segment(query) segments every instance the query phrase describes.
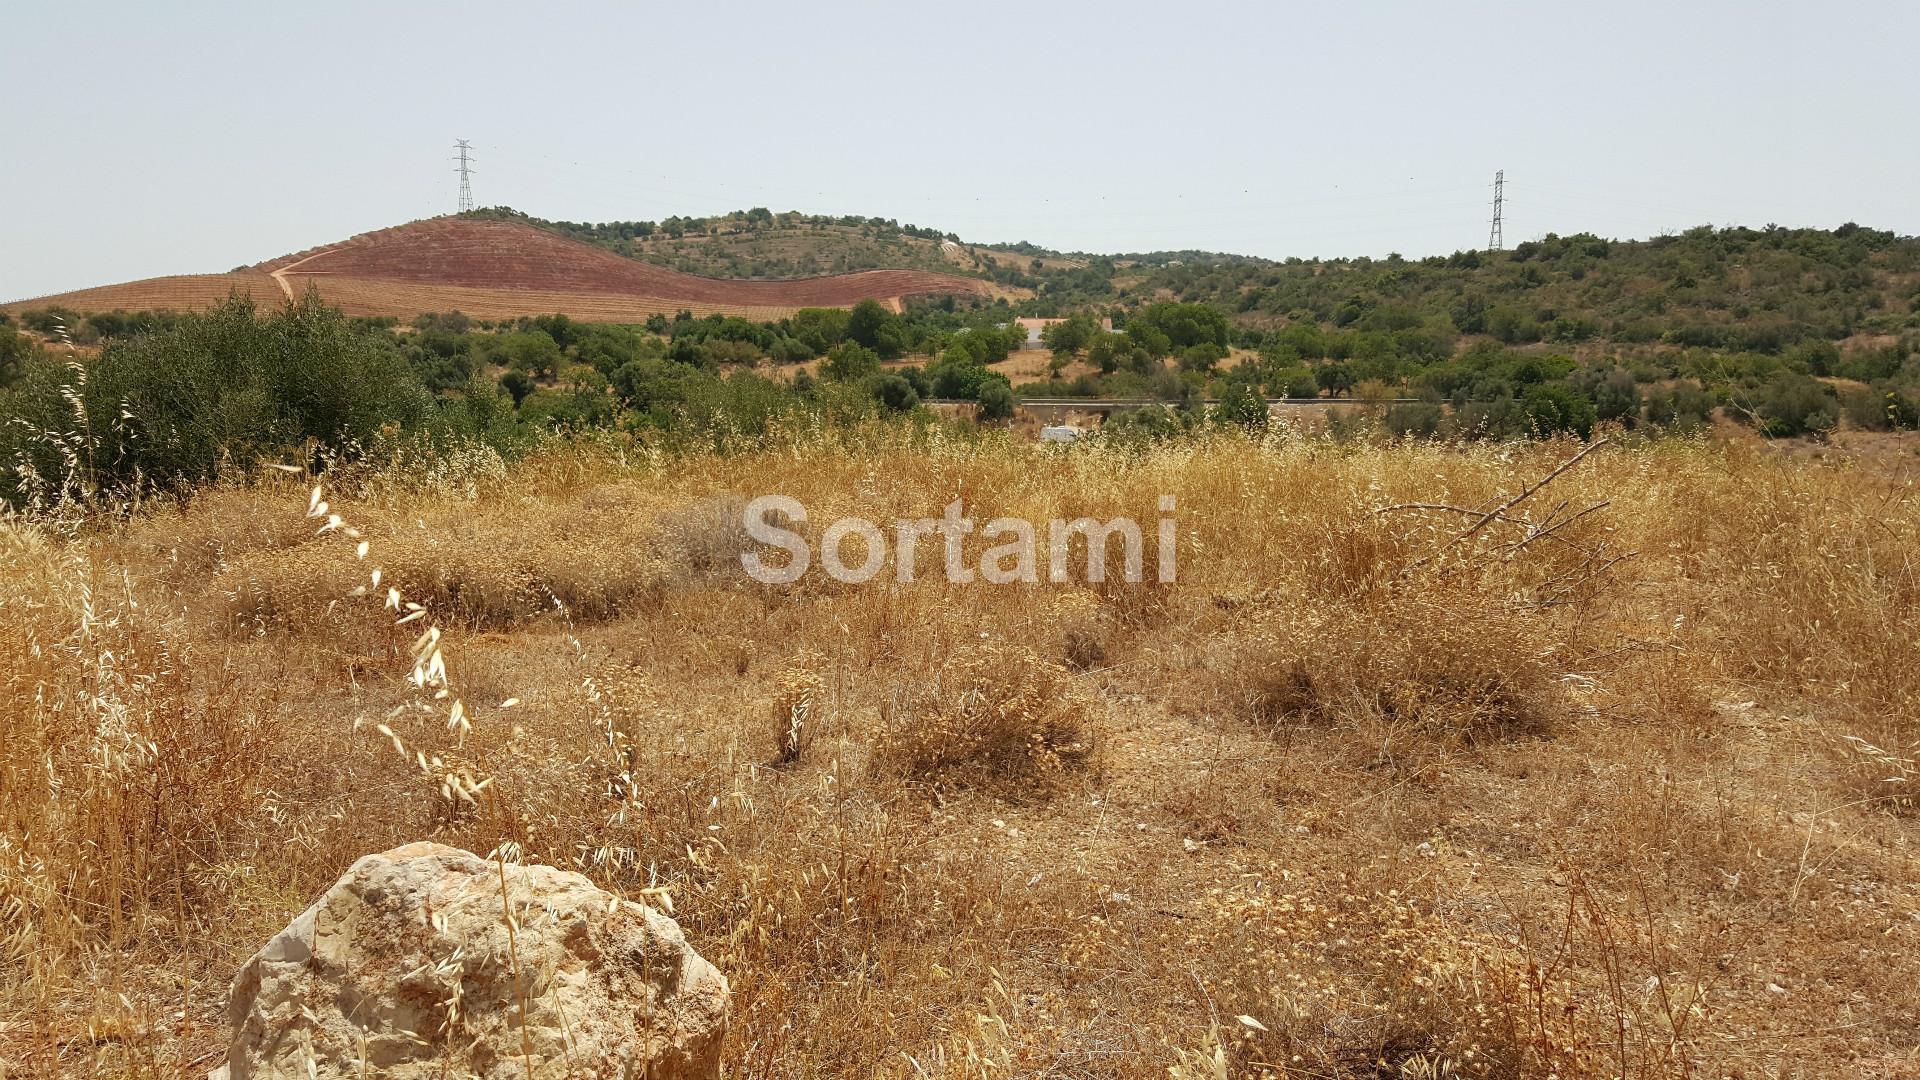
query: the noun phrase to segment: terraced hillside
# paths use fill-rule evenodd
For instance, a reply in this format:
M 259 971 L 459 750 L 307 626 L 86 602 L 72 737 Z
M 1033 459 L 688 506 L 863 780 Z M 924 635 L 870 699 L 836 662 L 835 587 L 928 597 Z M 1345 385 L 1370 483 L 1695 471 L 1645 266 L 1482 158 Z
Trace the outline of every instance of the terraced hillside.
M 60 306 L 82 311 L 202 308 L 240 290 L 259 299 L 296 296 L 310 288 L 349 314 L 409 318 L 422 312 L 460 310 L 482 319 L 558 313 L 589 321 L 638 321 L 653 313 L 735 314 L 756 319 L 778 319 L 799 308 L 848 306 L 869 298 L 897 305 L 908 296 L 991 293 L 989 282 L 925 270 L 895 269 L 778 281 L 733 281 L 695 276 L 644 263 L 522 222 L 474 217 L 443 217 L 372 232 L 228 274 L 155 279 L 16 302 L 0 310 Z

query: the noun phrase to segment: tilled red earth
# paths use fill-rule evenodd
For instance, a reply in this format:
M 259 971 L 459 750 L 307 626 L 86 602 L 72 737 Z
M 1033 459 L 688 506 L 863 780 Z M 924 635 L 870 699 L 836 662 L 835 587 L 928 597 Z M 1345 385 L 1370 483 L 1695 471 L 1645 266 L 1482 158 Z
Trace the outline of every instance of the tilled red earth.
M 365 234 L 339 244 L 263 263 L 258 269 L 281 272 L 298 292 L 311 277 L 325 290 L 326 277 L 347 277 L 461 287 L 608 294 L 729 307 L 845 306 L 864 300 L 935 294 L 985 293 L 985 283 L 974 279 L 915 270 L 883 270 L 783 281 L 737 281 L 699 277 L 640 262 L 521 223 L 441 217 Z
M 258 303 L 275 304 L 315 288 L 324 300 L 352 314 L 409 318 L 425 312 L 456 310 L 487 320 L 561 312 L 586 321 L 636 322 L 656 313 L 732 314 L 755 319 L 778 319 L 801 307 L 845 307 L 870 298 L 894 304 L 906 296 L 992 293 L 983 280 L 919 270 L 892 269 L 777 281 L 724 280 L 689 275 L 631 259 L 518 222 L 443 217 L 372 232 L 226 274 L 185 275 L 123 283 L 0 305 L 0 312 L 57 306 L 83 311 L 193 310 L 218 304 L 234 293 L 249 295 Z

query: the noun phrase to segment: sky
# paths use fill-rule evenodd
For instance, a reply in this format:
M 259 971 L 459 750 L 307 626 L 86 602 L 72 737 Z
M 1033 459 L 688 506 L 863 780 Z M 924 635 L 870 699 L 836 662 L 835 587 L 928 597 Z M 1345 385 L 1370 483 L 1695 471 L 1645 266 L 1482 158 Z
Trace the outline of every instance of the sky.
M 562 220 L 647 220 L 751 208 L 889 217 L 986 242 L 1026 240 L 1060 250 L 1115 252 L 1197 248 L 1274 257 L 1445 253 L 1487 245 L 1493 173 L 1504 168 L 1506 244 L 1559 231 L 1635 239 L 1705 223 L 1831 226 L 1851 220 L 1909 235 L 1920 231 L 1920 63 L 1920 6 L 1909 2 L 1327 3 L 849 3 L 249 3 L 9 1 L 0 22 L 0 301 L 168 273 L 216 272 L 456 208 L 455 139 L 473 143 L 475 201 Z

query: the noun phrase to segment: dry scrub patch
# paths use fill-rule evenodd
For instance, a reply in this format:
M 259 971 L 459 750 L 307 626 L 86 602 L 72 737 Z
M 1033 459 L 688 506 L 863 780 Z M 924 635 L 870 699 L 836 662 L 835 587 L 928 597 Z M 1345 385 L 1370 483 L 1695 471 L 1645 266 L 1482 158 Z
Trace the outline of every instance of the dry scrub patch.
M 881 765 L 910 780 L 947 783 L 1021 784 L 1033 789 L 1051 789 L 1087 766 L 1094 756 L 1096 738 L 1087 706 L 1064 669 L 1024 648 L 982 646 L 953 657 L 920 680 L 901 687 L 882 704 L 873 754 Z
M 201 1071 L 223 1040 L 222 994 L 234 968 L 358 855 L 423 837 L 582 870 L 604 887 L 666 905 L 736 993 L 726 1062 L 730 1076 L 1708 1076 L 1915 1076 L 1920 889 L 1907 787 L 1920 734 L 1920 679 L 1912 660 L 1920 517 L 1906 482 L 1832 460 L 1806 462 L 1708 442 L 1604 446 L 1475 532 L 1473 523 L 1568 462 L 1579 446 L 1365 446 L 1278 433 L 1123 453 L 880 430 L 672 461 L 575 445 L 498 467 L 326 478 L 371 552 L 301 516 L 309 482 L 275 477 L 64 537 L 18 521 L 0 526 L 0 708 L 0 1065 L 11 1075 L 132 1076 Z M 1160 494 L 1178 498 L 1180 580 L 1171 586 L 954 586 L 938 580 L 760 587 L 730 568 L 741 547 L 727 509 L 770 491 L 795 496 L 822 520 L 934 516 L 956 496 L 977 516 L 1156 518 Z M 445 703 L 407 681 L 419 627 L 350 592 L 375 565 L 435 622 L 472 730 L 449 731 Z M 470 800 L 445 794 L 445 774 L 491 780 Z

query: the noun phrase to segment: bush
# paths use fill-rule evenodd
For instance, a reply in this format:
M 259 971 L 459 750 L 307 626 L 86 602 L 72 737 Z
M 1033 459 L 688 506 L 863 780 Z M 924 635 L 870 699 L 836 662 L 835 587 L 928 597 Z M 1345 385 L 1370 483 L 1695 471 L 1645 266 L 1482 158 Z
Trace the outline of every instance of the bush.
M 1277 396 L 1291 398 L 1310 398 L 1319 396 L 1321 388 L 1315 373 L 1304 365 L 1298 365 L 1277 370 L 1271 373 L 1266 380 L 1267 390 Z
M 1320 389 L 1326 391 L 1331 397 L 1349 393 L 1355 384 L 1356 380 L 1351 368 L 1343 363 L 1320 364 L 1315 370 L 1315 379 Z
M 9 326 L 0 325 L 0 388 L 8 385 L 17 377 L 34 351 L 34 344 L 28 337 Z
M 1081 313 L 1059 322 L 1049 324 L 1043 328 L 1041 335 L 1043 344 L 1058 356 L 1070 358 L 1076 355 L 1102 333 L 1099 325 L 1089 315 Z
M 471 340 L 467 337 L 436 330 L 429 330 L 417 334 L 403 346 L 403 352 L 410 367 L 429 390 L 436 393 L 465 386 L 479 366 L 479 361 L 471 349 Z
M 1158 351 L 1156 355 L 1165 355 L 1168 349 L 1184 349 L 1195 345 L 1210 344 L 1220 349 L 1223 357 L 1231 341 L 1225 314 L 1217 308 L 1203 303 L 1181 303 L 1166 302 L 1149 305 L 1133 315 L 1128 322 L 1128 333 L 1137 337 L 1155 331 L 1168 347 Z
M 904 353 L 905 341 L 897 316 L 875 300 L 863 300 L 854 307 L 849 315 L 845 331 L 847 339 L 871 350 L 883 359 L 895 359 Z
M 615 371 L 610 381 L 614 391 L 629 407 L 640 413 L 659 412 L 685 401 L 681 382 L 693 373 L 692 369 L 660 359 L 640 359 L 627 364 Z
M 1151 405 L 1118 412 L 1109 417 L 1099 430 L 1102 438 L 1125 443 L 1147 444 L 1171 438 L 1184 431 L 1184 425 L 1172 410 L 1160 405 Z
M 881 359 L 871 348 L 852 341 L 848 341 L 834 347 L 820 369 L 822 376 L 831 380 L 847 382 L 857 381 L 878 373 Z
M 895 412 L 907 412 L 918 406 L 921 397 L 912 383 L 899 374 L 883 374 L 874 378 L 870 388 L 874 396 L 887 410 Z
M 1396 404 L 1389 409 L 1383 419 L 1383 426 L 1389 434 L 1400 437 L 1433 437 L 1441 431 L 1445 412 L 1439 404 L 1423 403 Z
M 943 355 L 942 359 L 929 366 L 925 376 L 930 380 L 934 397 L 979 401 L 982 389 L 993 382 L 1011 387 L 1005 376 L 971 360 L 957 359 Z
M 615 399 L 601 391 L 583 387 L 569 389 L 546 389 L 536 390 L 519 403 L 519 415 L 523 422 L 556 431 L 569 430 L 577 431 L 609 425 L 614 417 Z
M 1235 426 L 1256 432 L 1265 430 L 1270 420 L 1268 405 L 1265 399 L 1251 382 L 1235 379 L 1228 382 L 1222 394 L 1220 402 L 1213 410 L 1213 421 L 1223 426 Z
M 1535 386 L 1528 390 L 1522 402 L 1532 432 L 1543 437 L 1562 432 L 1572 432 L 1583 439 L 1590 438 L 1597 416 L 1593 402 L 1564 383 L 1548 383 Z
M 1752 409 L 1753 416 L 1762 432 L 1770 437 L 1786 437 L 1831 431 L 1838 424 L 1840 406 L 1831 387 L 1805 376 L 1781 370 L 1763 386 Z
M 1590 380 L 1589 392 L 1593 400 L 1597 419 L 1605 421 L 1621 421 L 1630 426 L 1638 419 L 1641 403 L 1638 386 L 1631 373 L 1622 368 L 1613 367 Z
M 560 346 L 547 333 L 534 331 L 509 333 L 493 343 L 495 352 L 507 367 L 528 372 L 537 377 L 551 378 L 555 375 L 563 356 Z
M 1712 398 L 1698 386 L 1688 383 L 1682 383 L 1650 393 L 1647 400 L 1647 419 L 1650 424 L 1681 433 L 1703 430 L 1709 423 L 1714 407 Z
M 536 388 L 535 380 L 524 370 L 512 369 L 502 375 L 499 382 L 500 387 L 508 393 L 516 407 L 526 399 Z
M 883 708 L 874 756 L 885 769 L 906 778 L 945 786 L 1014 784 L 1033 792 L 1052 788 L 1091 761 L 1095 738 L 1087 705 L 1064 668 L 1023 648 L 982 646 L 976 651 L 947 660 L 924 681 L 903 688 Z
M 435 416 L 432 400 L 388 336 L 355 329 L 345 317 L 311 297 L 262 317 L 249 300 L 237 299 L 149 336 L 109 343 L 83 382 L 64 366 L 46 362 L 17 388 L 5 411 L 26 420 L 0 433 L 0 460 L 27 466 L 29 476 L 44 480 L 68 476 L 70 467 L 86 474 L 80 479 L 104 491 L 148 487 L 180 491 L 211 478 L 222 465 L 249 467 L 261 458 L 307 443 L 341 454 L 374 442 L 385 431 L 419 428 Z M 4 495 L 15 502 L 34 481 L 11 475 Z M 44 432 L 77 432 L 65 448 L 51 442 Z
M 54 336 L 64 332 L 71 332 L 79 328 L 83 318 L 76 312 L 61 307 L 23 311 L 20 317 L 22 325 L 28 329 L 47 336 Z
M 517 434 L 516 400 L 502 391 L 502 387 L 482 373 L 475 373 L 460 393 L 442 401 L 441 413 L 448 426 L 454 433 L 478 439 L 492 447 L 503 448 L 515 441 Z
M 806 344 L 794 337 L 782 336 L 776 340 L 767 355 L 777 364 L 792 364 L 804 362 L 817 354 Z
M 979 407 L 977 417 L 983 421 L 1002 421 L 1012 418 L 1016 402 L 1010 384 L 1001 376 L 984 383 L 978 390 L 977 397 Z
M 810 350 L 809 357 L 823 355 L 846 338 L 851 313 L 845 309 L 833 308 L 805 308 L 795 313 L 791 320 L 791 336 Z
M 1179 367 L 1184 371 L 1203 373 L 1210 372 L 1227 354 L 1226 348 L 1208 341 L 1181 349 L 1179 356 Z
M 1262 726 L 1337 725 L 1359 730 L 1395 730 L 1450 744 L 1472 744 L 1537 734 L 1549 729 L 1557 691 L 1550 670 L 1536 655 L 1512 648 L 1515 641 L 1526 640 L 1528 621 L 1512 608 L 1471 595 L 1400 596 L 1372 607 L 1337 608 L 1323 625 L 1271 625 L 1251 632 L 1237 661 L 1220 673 L 1221 689 L 1239 705 L 1244 717 Z
M 1490 309 L 1485 316 L 1486 331 L 1505 344 L 1519 344 L 1539 341 L 1543 335 L 1539 323 L 1513 308 L 1502 306 Z

